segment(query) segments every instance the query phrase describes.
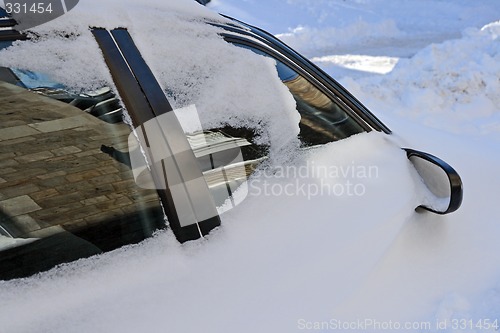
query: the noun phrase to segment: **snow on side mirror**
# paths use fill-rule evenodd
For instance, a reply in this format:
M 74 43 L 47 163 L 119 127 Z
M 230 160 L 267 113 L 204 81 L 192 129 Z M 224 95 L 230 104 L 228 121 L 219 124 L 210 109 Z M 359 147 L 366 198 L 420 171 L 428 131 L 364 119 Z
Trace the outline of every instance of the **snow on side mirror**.
M 447 214 L 455 211 L 461 206 L 463 195 L 463 187 L 461 179 L 457 172 L 447 163 L 440 159 L 430 154 L 410 149 L 405 149 L 408 158 L 413 165 L 420 176 L 428 191 L 425 202 L 418 207 L 439 214 Z

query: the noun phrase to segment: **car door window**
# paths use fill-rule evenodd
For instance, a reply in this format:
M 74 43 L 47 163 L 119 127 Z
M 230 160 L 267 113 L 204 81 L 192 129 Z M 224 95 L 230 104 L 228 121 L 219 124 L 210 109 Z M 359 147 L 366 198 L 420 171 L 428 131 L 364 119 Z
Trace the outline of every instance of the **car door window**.
M 245 128 L 226 127 L 192 134 L 188 134 L 188 140 L 200 163 L 203 173 L 208 184 L 220 213 L 232 208 L 242 201 L 245 195 L 234 196 L 235 191 L 245 192 L 246 181 L 262 161 L 266 159 L 268 147 L 255 144 L 253 130 Z M 313 146 L 339 140 L 364 131 L 362 127 L 345 112 L 341 106 L 303 76 L 281 61 L 274 58 L 276 62 L 276 71 L 280 79 L 289 90 L 296 102 L 296 107 L 301 116 L 299 125 L 300 131 L 299 136 L 304 147 Z M 234 45 L 246 48 L 260 55 L 271 57 L 259 49 L 240 44 Z
M 305 146 L 311 146 L 318 145 L 346 138 L 352 135 L 364 132 L 363 128 L 345 112 L 341 103 L 329 97 L 320 89 L 310 81 L 289 66 L 283 62 L 258 48 L 246 45 L 234 43 L 234 45 L 248 49 L 260 55 L 273 58 L 276 62 L 276 68 L 278 76 L 283 83 L 289 90 L 296 102 L 296 107 L 301 116 L 299 125 L 300 129 L 300 139 Z

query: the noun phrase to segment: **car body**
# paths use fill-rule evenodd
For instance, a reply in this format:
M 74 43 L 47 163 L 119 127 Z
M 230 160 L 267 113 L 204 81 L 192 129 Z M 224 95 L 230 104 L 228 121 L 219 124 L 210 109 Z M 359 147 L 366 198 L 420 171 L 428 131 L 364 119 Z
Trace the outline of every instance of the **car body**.
M 182 106 L 190 93 L 158 82 L 154 68 L 149 66 L 140 37 L 128 32 L 127 27 L 110 30 L 92 27 L 91 31 L 110 71 L 112 80 L 106 79 L 119 95 L 119 99 L 109 90 L 85 94 L 66 91 L 64 86 L 35 87 L 40 76 L 34 72 L 35 84 L 28 91 L 18 68 L 4 68 L 4 78 L 9 77 L 10 83 L 0 83 L 0 100 L 5 121 L 0 132 L 3 147 L 0 162 L 4 170 L 0 177 L 1 240 L 0 279 L 7 279 L 28 276 L 62 263 L 112 250 L 124 245 L 140 242 L 168 224 L 180 242 L 202 238 L 221 225 L 221 215 L 244 201 L 254 173 L 287 161 L 279 158 L 290 148 L 285 134 L 295 138 L 296 150 L 310 150 L 363 133 L 376 132 L 391 137 L 391 130 L 340 84 L 311 62 L 267 32 L 228 17 L 208 18 L 201 23 L 214 38 L 228 44 L 235 60 L 240 56 L 247 57 L 252 64 L 262 65 L 251 79 L 244 82 L 234 81 L 251 97 L 257 81 L 266 86 L 268 79 L 256 77 L 263 72 L 281 85 L 276 91 L 286 97 L 286 105 L 276 98 L 274 103 L 294 115 L 282 121 L 296 127 L 298 133 L 273 134 L 271 126 L 266 133 L 259 130 L 267 113 L 248 115 L 250 121 L 241 122 L 242 114 L 221 113 L 218 124 L 203 119 L 211 110 L 198 110 L 194 107 L 174 111 L 172 101 Z M 428 201 L 420 203 L 419 207 L 441 214 L 450 213 L 459 208 L 462 200 L 462 182 L 455 170 L 437 157 L 407 148 L 405 153 L 426 186 Z M 197 63 L 199 67 L 182 69 L 177 76 L 207 76 L 209 65 Z M 222 104 L 227 94 L 227 108 L 239 101 L 223 90 L 213 92 Z M 224 49 L 217 55 L 217 44 L 214 49 L 196 51 L 208 59 L 223 57 Z M 26 39 L 24 34 L 12 34 L 4 39 Z M 119 122 L 122 111 L 121 103 L 126 108 L 125 123 Z M 199 91 L 211 98 L 212 91 Z M 241 78 L 250 78 L 252 72 L 248 71 Z M 272 107 L 273 94 L 266 97 Z

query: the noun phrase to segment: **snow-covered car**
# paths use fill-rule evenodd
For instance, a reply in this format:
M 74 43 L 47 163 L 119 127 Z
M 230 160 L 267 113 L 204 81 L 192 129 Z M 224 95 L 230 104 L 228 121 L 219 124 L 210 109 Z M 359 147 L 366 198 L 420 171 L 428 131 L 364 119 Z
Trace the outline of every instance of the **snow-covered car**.
M 370 182 L 381 187 L 379 173 L 394 172 L 411 175 L 413 183 L 407 190 L 419 201 L 413 208 L 440 214 L 451 213 L 460 207 L 462 200 L 462 182 L 454 168 L 435 156 L 402 146 L 387 127 L 345 88 L 315 65 L 267 32 L 234 19 L 201 11 L 192 15 L 182 9 L 162 14 L 168 16 L 164 35 L 155 35 L 146 22 L 100 21 L 94 17 L 82 15 L 75 23 L 62 18 L 29 34 L 30 40 L 17 42 L 0 52 L 5 82 L 0 82 L 0 104 L 3 120 L 0 126 L 0 166 L 0 278 L 5 279 L 27 276 L 66 262 L 141 241 L 168 225 L 180 242 L 203 238 L 220 225 L 223 214 L 238 214 L 238 208 L 257 197 L 273 197 L 294 198 L 292 206 L 323 196 L 341 202 L 347 197 L 363 197 L 369 190 Z M 366 155 L 378 155 L 379 148 L 383 163 L 364 161 Z M 341 147 L 338 142 L 368 140 L 364 143 Z M 124 122 L 116 122 L 116 115 L 122 112 L 119 102 L 125 107 Z M 120 97 L 118 102 L 110 89 L 95 91 L 105 85 L 110 86 Z M 94 102 L 78 108 L 82 100 Z M 115 114 L 112 120 L 101 115 Z

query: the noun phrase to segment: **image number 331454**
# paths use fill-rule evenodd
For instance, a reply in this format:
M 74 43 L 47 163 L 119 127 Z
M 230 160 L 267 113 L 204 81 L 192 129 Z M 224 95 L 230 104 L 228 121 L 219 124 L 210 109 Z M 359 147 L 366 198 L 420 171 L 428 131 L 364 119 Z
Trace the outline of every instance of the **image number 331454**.
M 78 4 L 79 0 L 13 0 L 15 1 L 4 0 L 4 11 L 17 22 L 15 28 L 18 30 L 25 30 L 45 23 L 55 19 L 63 15 L 72 9 Z

